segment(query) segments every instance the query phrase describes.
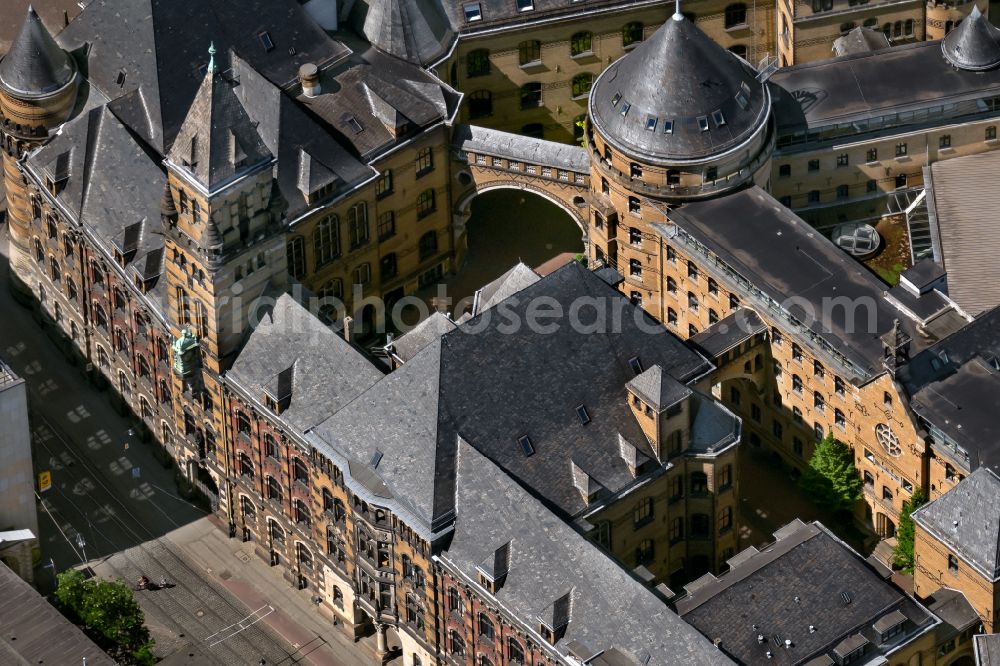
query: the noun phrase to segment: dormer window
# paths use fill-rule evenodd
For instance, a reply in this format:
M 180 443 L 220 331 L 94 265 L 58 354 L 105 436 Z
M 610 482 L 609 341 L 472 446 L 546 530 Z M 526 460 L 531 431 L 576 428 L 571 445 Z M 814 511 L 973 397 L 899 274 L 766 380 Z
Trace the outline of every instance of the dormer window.
M 482 20 L 482 13 L 481 6 L 479 2 L 465 4 L 463 7 L 465 18 L 467 22 L 474 22 Z

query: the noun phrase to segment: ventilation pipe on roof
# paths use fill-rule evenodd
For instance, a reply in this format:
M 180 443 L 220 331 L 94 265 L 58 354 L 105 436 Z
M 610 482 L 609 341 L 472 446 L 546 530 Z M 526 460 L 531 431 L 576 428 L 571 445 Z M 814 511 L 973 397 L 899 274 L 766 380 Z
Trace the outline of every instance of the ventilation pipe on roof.
M 306 63 L 300 66 L 298 73 L 299 80 L 302 86 L 303 94 L 307 97 L 312 98 L 320 94 L 321 90 L 318 67 L 312 63 Z

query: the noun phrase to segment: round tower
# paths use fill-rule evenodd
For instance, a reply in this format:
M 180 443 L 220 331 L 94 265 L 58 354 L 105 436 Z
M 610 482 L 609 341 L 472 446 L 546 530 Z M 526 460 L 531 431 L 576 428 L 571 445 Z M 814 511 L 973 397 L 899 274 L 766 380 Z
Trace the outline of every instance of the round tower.
M 767 187 L 775 136 L 769 88 L 747 62 L 716 44 L 678 11 L 657 32 L 604 71 L 593 84 L 589 100 L 586 139 L 591 158 L 592 216 L 590 233 L 592 262 L 616 267 L 626 279 L 624 289 L 653 316 L 662 318 L 658 279 L 659 248 L 652 225 L 665 222 L 667 210 L 684 202 L 714 197 L 755 184 Z
M 79 80 L 76 62 L 58 46 L 30 5 L 19 34 L 5 57 L 0 62 L 0 138 L 3 148 L 3 165 L 11 238 L 12 284 L 17 291 L 26 291 L 17 276 L 25 274 L 28 260 L 28 228 L 34 214 L 17 163 L 24 153 L 45 141 L 50 130 L 67 120 L 75 104 Z
M 974 4 L 967 19 L 951 30 L 941 42 L 942 53 L 947 61 L 955 68 L 970 71 L 983 71 L 993 69 L 1000 65 L 1000 29 L 992 25 Z

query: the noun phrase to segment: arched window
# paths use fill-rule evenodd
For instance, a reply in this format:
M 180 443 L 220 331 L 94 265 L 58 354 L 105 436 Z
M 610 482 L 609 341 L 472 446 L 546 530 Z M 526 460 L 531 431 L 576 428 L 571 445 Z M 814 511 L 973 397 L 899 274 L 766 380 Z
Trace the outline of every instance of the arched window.
M 256 520 L 256 508 L 252 501 L 245 496 L 241 496 L 241 513 L 245 523 L 255 524 Z
M 49 262 L 50 272 L 50 276 L 53 281 L 56 282 L 60 281 L 62 276 L 61 273 L 61 269 L 59 263 L 52 257 L 50 257 Z
M 466 57 L 467 78 L 488 75 L 490 72 L 489 49 L 476 49 L 469 52 Z
M 369 239 L 369 234 L 367 214 L 367 207 L 365 203 L 361 202 L 351 207 L 348 212 L 348 220 L 350 244 L 352 249 L 358 247 L 367 243 Z
M 461 612 L 463 606 L 458 589 L 454 587 L 450 587 L 447 592 L 448 602 L 448 612 Z
M 343 296 L 343 282 L 341 278 L 336 278 L 329 281 L 320 289 L 319 294 L 320 298 L 332 298 L 341 299 Z
M 137 369 L 139 377 L 149 377 L 151 373 L 149 364 L 145 357 L 141 356 L 137 358 Z
M 437 253 L 438 249 L 437 235 L 435 231 L 430 231 L 421 236 L 419 243 L 419 254 L 421 262 L 433 256 Z
M 297 543 L 297 559 L 300 566 L 303 569 L 311 570 L 313 566 L 313 558 L 309 549 L 303 543 Z
M 315 264 L 316 270 L 328 263 L 341 254 L 339 230 L 339 216 L 332 215 L 319 222 L 313 233 Z
M 520 43 L 518 47 L 519 55 L 519 62 L 522 67 L 526 65 L 539 63 L 541 59 L 540 54 L 541 42 L 537 40 L 528 40 Z
M 904 34 L 908 37 L 913 37 L 914 19 L 906 19 L 904 26 Z
M 572 97 L 575 98 L 586 96 L 590 92 L 594 79 L 594 75 L 589 72 L 584 72 L 574 76 L 571 85 Z
M 473 119 L 491 116 L 493 112 L 492 92 L 488 90 L 479 90 L 472 92 L 469 96 L 469 116 Z
M 725 9 L 725 27 L 727 30 L 738 26 L 744 26 L 747 22 L 747 6 L 742 3 L 730 4 Z
M 897 38 L 902 36 L 903 25 L 903 21 L 896 21 L 893 25 L 893 38 Z
M 302 236 L 295 236 L 288 241 L 287 246 L 287 257 L 288 271 L 295 279 L 300 280 L 304 277 L 306 272 L 304 242 Z
M 303 483 L 308 483 L 308 468 L 306 464 L 302 459 L 297 457 L 293 462 L 293 480 Z
M 542 87 L 540 82 L 530 82 L 520 87 L 520 108 L 524 110 L 541 106 L 542 94 Z
M 631 22 L 622 27 L 622 41 L 623 47 L 627 48 L 642 41 L 643 39 L 643 24 L 639 22 Z
M 570 43 L 571 56 L 575 57 L 582 55 L 592 53 L 592 47 L 593 33 L 586 31 L 575 33 L 571 38 Z
M 267 498 L 279 502 L 282 500 L 282 492 L 280 484 L 273 476 L 267 476 Z
M 253 463 L 249 455 L 244 452 L 239 452 L 239 470 L 241 475 L 252 479 L 254 475 L 254 468 Z
M 272 543 L 274 546 L 283 548 L 285 541 L 285 535 L 284 531 L 276 521 L 268 520 L 269 533 Z
M 456 631 L 452 630 L 450 634 L 450 652 L 455 655 L 464 656 L 465 652 L 465 642 L 463 637 Z
M 34 246 L 35 258 L 38 263 L 44 261 L 45 255 L 42 243 L 39 239 L 35 238 L 34 241 Z
M 508 640 L 508 663 L 513 664 L 525 664 L 525 657 L 523 647 L 518 641 L 511 637 Z
M 480 612 L 478 617 L 479 633 L 480 637 L 492 643 L 495 639 L 495 628 L 493 623 L 487 615 L 481 612 Z

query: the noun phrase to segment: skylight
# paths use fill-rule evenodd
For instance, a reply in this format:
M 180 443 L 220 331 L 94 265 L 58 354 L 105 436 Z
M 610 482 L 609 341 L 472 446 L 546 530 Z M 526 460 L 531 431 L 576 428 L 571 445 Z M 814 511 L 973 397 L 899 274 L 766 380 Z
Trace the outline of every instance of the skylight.
M 578 415 L 581 420 L 581 424 L 585 425 L 589 423 L 591 419 L 585 405 L 581 404 L 582 405 L 577 406 L 576 411 Z
M 377 468 L 384 454 L 380 450 L 376 449 L 373 454 L 371 458 L 369 463 L 372 468 Z
M 650 116 L 646 118 L 646 123 L 645 127 L 647 131 L 655 131 L 656 126 L 658 122 L 658 118 L 654 116 Z
M 274 44 L 269 32 L 263 31 L 257 35 L 260 42 L 266 52 L 269 52 L 274 49 Z
M 628 113 L 631 107 L 630 103 L 625 102 L 622 106 L 620 112 L 620 113 L 623 117 L 627 116 Z
M 640 359 L 637 357 L 632 357 L 628 362 L 631 369 L 636 375 L 641 374 L 643 370 Z
M 672 134 L 673 130 L 673 120 L 664 120 L 663 127 L 663 134 Z
M 526 457 L 530 457 L 535 451 L 533 445 L 529 436 L 523 435 L 518 439 L 518 443 L 523 453 Z
M 467 22 L 473 22 L 482 20 L 482 13 L 481 6 L 479 2 L 471 3 L 463 5 L 465 18 Z
M 622 93 L 617 93 L 613 96 L 612 100 L 612 104 L 613 106 L 617 106 L 620 101 L 622 97 Z
M 517 8 L 519 12 L 523 12 L 530 11 L 534 9 L 533 0 L 515 0 Z
M 701 131 L 707 131 L 709 128 L 709 122 L 707 116 L 701 116 L 697 118 L 698 125 Z
M 724 116 L 720 109 L 712 112 L 712 116 L 713 120 L 716 124 L 716 125 L 720 127 L 725 125 L 726 123 Z

